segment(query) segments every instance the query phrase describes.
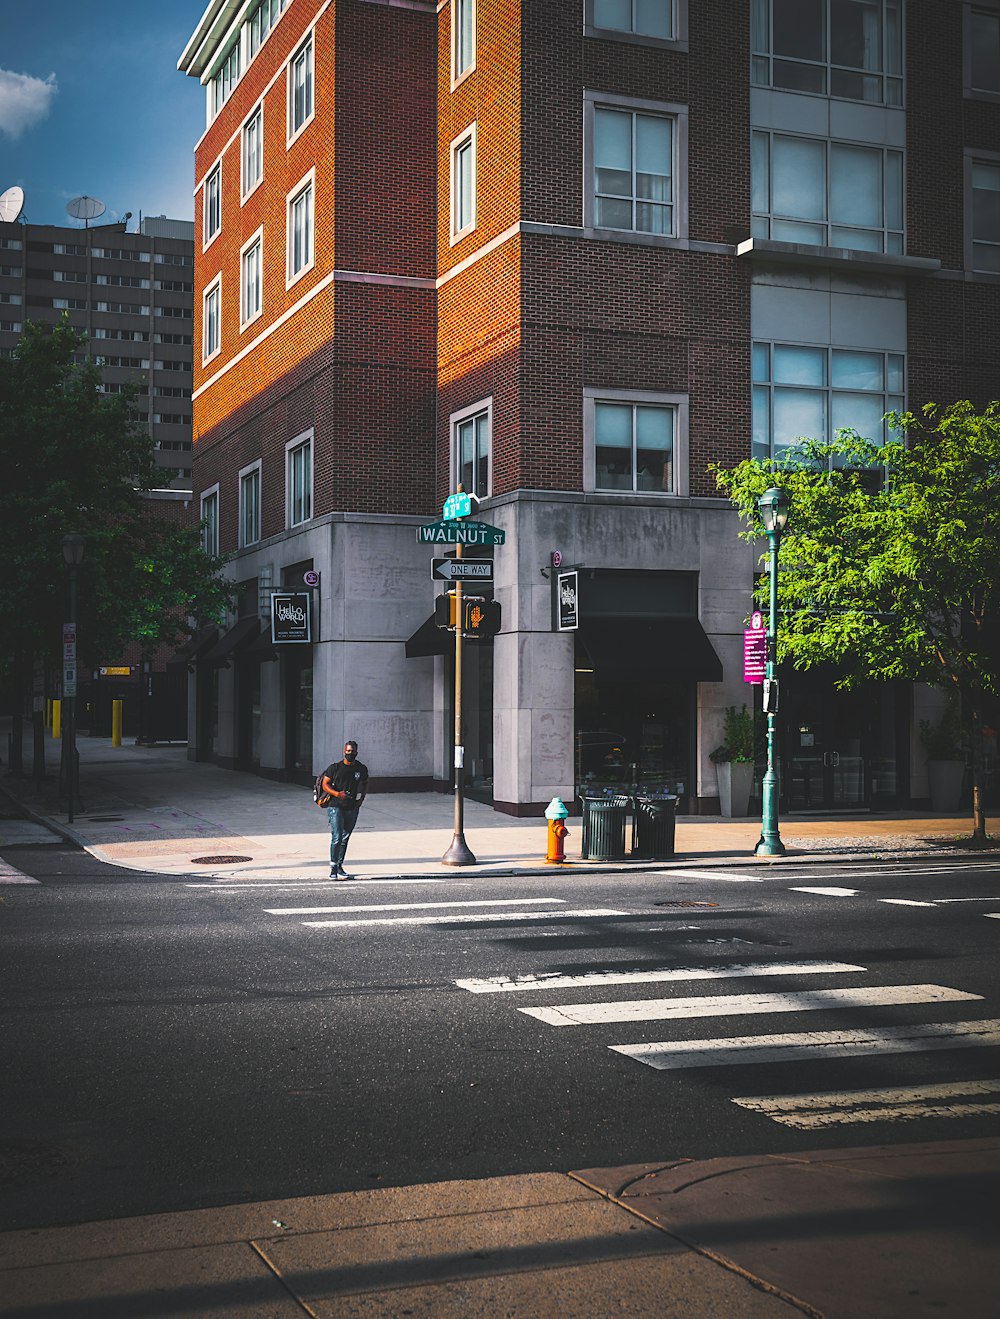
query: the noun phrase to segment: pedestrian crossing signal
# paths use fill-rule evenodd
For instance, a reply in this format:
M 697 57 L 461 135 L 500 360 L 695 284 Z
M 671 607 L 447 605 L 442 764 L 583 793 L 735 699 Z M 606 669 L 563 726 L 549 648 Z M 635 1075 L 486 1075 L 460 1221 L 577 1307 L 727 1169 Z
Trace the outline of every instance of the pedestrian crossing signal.
M 439 628 L 454 628 L 456 624 L 456 598 L 454 594 L 448 593 L 439 595 L 435 598 L 434 615 L 435 626 Z
M 471 637 L 493 637 L 501 630 L 501 604 L 495 600 L 476 600 L 465 602 L 464 634 Z

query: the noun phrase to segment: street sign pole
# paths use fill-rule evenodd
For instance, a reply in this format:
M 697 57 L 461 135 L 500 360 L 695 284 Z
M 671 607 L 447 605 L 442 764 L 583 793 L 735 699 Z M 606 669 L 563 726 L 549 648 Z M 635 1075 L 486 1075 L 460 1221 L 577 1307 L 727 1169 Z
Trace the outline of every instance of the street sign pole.
M 455 709 L 454 742 L 455 804 L 454 817 L 454 835 L 451 844 L 441 859 L 442 864 L 454 866 L 475 865 L 477 860 L 464 839 L 464 746 L 462 742 L 462 674 L 463 604 L 462 580 L 459 576 L 454 582 L 455 604 Z M 461 559 L 463 546 L 459 541 L 456 545 L 456 558 Z M 463 486 L 459 483 L 458 493 L 463 493 Z

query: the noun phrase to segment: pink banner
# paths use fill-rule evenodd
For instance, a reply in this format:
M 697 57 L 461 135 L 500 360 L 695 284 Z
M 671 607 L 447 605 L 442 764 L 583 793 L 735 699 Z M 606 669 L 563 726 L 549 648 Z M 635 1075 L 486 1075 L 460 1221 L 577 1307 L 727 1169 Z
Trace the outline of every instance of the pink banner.
M 762 629 L 745 629 L 744 634 L 744 682 L 754 684 L 763 684 L 766 673 L 767 647 L 767 635 Z

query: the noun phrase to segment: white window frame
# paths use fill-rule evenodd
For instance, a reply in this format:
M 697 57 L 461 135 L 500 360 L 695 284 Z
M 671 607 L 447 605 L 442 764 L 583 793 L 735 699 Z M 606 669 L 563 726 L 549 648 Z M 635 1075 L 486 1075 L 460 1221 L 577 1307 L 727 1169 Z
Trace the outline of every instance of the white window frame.
M 200 515 L 200 521 L 204 522 L 208 516 L 207 505 L 214 505 L 214 524 L 201 528 L 201 539 L 203 551 L 207 554 L 215 556 L 219 555 L 220 489 L 219 482 L 201 492 L 199 505 Z
M 987 0 L 976 0 L 963 5 L 963 75 L 964 93 L 967 98 L 980 99 L 995 102 L 1000 101 L 1000 92 L 974 87 L 972 76 L 972 15 L 974 11 L 993 16 L 1000 22 L 1000 5 Z
M 287 146 L 291 146 L 308 126 L 315 116 L 316 105 L 315 54 L 315 30 L 313 27 L 299 43 L 288 60 L 286 68 L 287 94 Z M 308 57 L 311 98 L 309 108 L 301 121 L 296 125 L 295 118 L 295 66 L 300 56 L 305 53 Z
M 488 478 L 486 484 L 486 493 L 479 495 L 476 490 L 467 491 L 481 499 L 489 498 L 492 494 L 493 474 L 493 396 L 488 396 L 449 415 L 450 455 L 450 470 L 453 482 L 452 488 L 456 488 L 461 479 L 461 457 L 459 447 L 459 428 L 465 422 L 485 415 L 488 439 L 487 450 Z
M 206 174 L 202 191 L 203 197 L 203 251 L 207 250 L 222 231 L 222 162 L 221 157 Z M 213 180 L 215 184 L 217 201 L 217 223 L 215 228 L 210 231 L 209 226 L 211 211 L 210 203 L 212 192 Z
M 252 322 L 261 317 L 263 310 L 263 225 L 261 225 L 242 247 L 240 253 L 240 329 L 242 333 Z M 258 263 L 258 294 L 255 308 L 251 308 L 248 303 L 247 266 L 247 258 L 255 247 L 259 250 Z
M 974 244 L 972 202 L 972 172 L 975 164 L 982 164 L 1000 168 L 1000 152 L 977 150 L 967 148 L 964 153 L 964 208 L 965 268 L 967 272 L 974 274 L 976 278 L 988 281 L 1000 281 L 1000 272 L 977 269 L 974 263 Z M 987 241 L 979 238 L 980 242 Z
M 449 150 L 450 168 L 450 244 L 454 245 L 477 228 L 477 121 L 473 122 L 452 140 Z M 458 186 L 459 173 L 458 168 L 459 155 L 467 147 L 471 153 L 471 192 L 468 200 L 471 218 L 464 226 L 459 227 L 459 204 L 460 196 Z
M 202 363 L 205 364 L 212 360 L 221 352 L 222 342 L 222 279 L 220 271 L 206 287 L 203 294 L 201 334 L 202 344 Z M 214 296 L 217 300 L 215 330 L 215 346 L 209 350 L 210 338 L 207 331 L 210 323 L 209 316 L 209 303 Z
M 668 0 L 672 9 L 672 36 L 665 38 L 635 32 L 634 29 L 621 29 L 598 26 L 595 20 L 595 0 L 584 0 L 584 37 L 655 46 L 660 48 L 684 51 L 688 50 L 688 0 Z M 632 0 L 633 24 L 635 0 Z
M 264 175 L 264 104 L 262 99 L 244 122 L 241 133 L 240 153 L 241 165 L 241 205 L 243 205 L 262 183 Z M 258 145 L 260 168 L 256 178 L 248 183 L 248 130 L 255 120 L 258 124 Z
M 451 0 L 451 90 L 455 89 L 463 80 L 477 69 L 477 50 L 478 0 Z M 466 16 L 471 25 L 471 37 L 472 53 L 470 63 L 463 68 L 459 67 L 461 43 L 460 13 Z
M 307 174 L 302 177 L 286 197 L 286 290 L 303 277 L 315 264 L 316 237 L 315 228 L 316 204 L 316 170 L 314 166 Z M 309 210 L 309 235 L 308 254 L 302 265 L 293 271 L 292 265 L 293 255 L 293 207 L 308 189 L 312 198 Z
M 259 543 L 262 538 L 261 532 L 262 460 L 258 459 L 241 469 L 238 474 L 238 496 L 239 518 L 238 534 L 240 549 Z M 256 474 L 257 479 L 256 534 L 253 538 L 246 538 L 246 502 L 244 496 L 246 480 Z
M 313 519 L 314 428 L 303 432 L 287 443 L 285 447 L 286 529 L 290 530 L 304 525 Z M 305 516 L 296 521 L 294 520 L 292 476 L 292 466 L 293 456 L 297 451 L 308 445 L 308 511 Z
M 688 394 L 676 392 L 590 387 L 583 390 L 584 492 L 632 500 L 640 499 L 673 500 L 687 497 L 689 490 L 688 456 L 689 408 Z M 609 490 L 596 486 L 596 405 L 603 402 L 672 408 L 675 414 L 672 458 L 675 488 L 671 491 Z
M 584 228 L 594 233 L 619 235 L 624 241 L 658 245 L 675 243 L 688 238 L 688 197 L 687 174 L 688 150 L 688 107 L 682 104 L 608 94 L 586 89 L 584 93 L 584 183 L 583 192 Z M 596 206 L 594 167 L 595 112 L 599 107 L 636 114 L 651 114 L 673 121 L 673 157 L 672 161 L 673 197 L 673 233 L 666 235 L 644 231 L 598 227 L 595 222 Z

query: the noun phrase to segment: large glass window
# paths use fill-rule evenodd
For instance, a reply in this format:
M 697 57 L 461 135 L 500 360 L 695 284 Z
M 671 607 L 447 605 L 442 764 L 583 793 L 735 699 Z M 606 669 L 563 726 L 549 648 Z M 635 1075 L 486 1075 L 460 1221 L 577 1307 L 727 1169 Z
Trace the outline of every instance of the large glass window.
M 259 463 L 242 472 L 240 476 L 240 546 L 248 546 L 260 541 L 260 492 L 261 470 Z
M 221 165 L 216 165 L 206 178 L 203 193 L 204 242 L 206 246 L 221 230 Z
M 289 527 L 294 527 L 309 520 L 312 516 L 312 440 L 311 435 L 307 438 L 293 442 L 287 448 L 287 518 Z
M 314 191 L 312 178 L 289 197 L 287 222 L 288 230 L 288 281 L 292 282 L 312 266 L 314 258 Z
M 456 82 L 465 74 L 475 67 L 476 49 L 476 0 L 452 0 L 452 20 L 453 58 L 452 81 Z
M 203 361 L 207 361 L 220 351 L 221 345 L 221 280 L 217 279 L 206 291 L 203 300 L 202 352 Z
M 675 0 L 593 0 L 588 9 L 588 20 L 595 28 L 666 40 L 674 40 L 676 33 L 675 10 Z
M 969 90 L 1000 96 L 1000 12 L 973 8 L 969 14 L 967 31 L 968 37 L 968 50 Z
M 262 0 L 251 13 L 248 23 L 250 57 L 253 58 L 273 27 L 285 6 L 286 0 Z
M 490 494 L 491 415 L 489 404 L 470 413 L 453 418 L 456 471 L 456 480 L 463 485 L 464 490 L 482 499 Z
M 594 405 L 594 436 L 595 490 L 615 491 L 675 493 L 674 443 L 676 424 L 676 409 L 672 406 L 662 406 L 596 399 Z
M 241 47 L 238 39 L 229 51 L 211 82 L 210 89 L 212 116 L 216 116 L 232 92 L 239 79 L 241 71 Z
M 243 251 L 241 266 L 241 327 L 260 316 L 262 309 L 262 234 L 258 234 Z
M 313 114 L 314 103 L 313 54 L 313 40 L 311 34 L 298 50 L 291 60 L 289 72 L 289 136 L 292 137 L 300 131 Z
M 244 126 L 242 145 L 242 193 L 245 198 L 261 181 L 263 173 L 263 105 L 257 107 Z
M 219 554 L 219 502 L 218 487 L 202 495 L 200 503 L 202 530 L 202 547 L 205 553 L 213 556 Z
M 902 106 L 902 35 L 901 0 L 751 0 L 752 81 L 758 85 L 888 105 Z
M 971 184 L 971 263 L 973 270 L 1000 274 L 1000 160 L 992 161 L 972 160 L 970 164 Z
M 473 124 L 451 144 L 451 181 L 452 197 L 451 220 L 451 236 L 453 241 L 474 229 L 476 225 L 476 125 Z
M 899 151 L 755 130 L 752 143 L 752 233 L 756 237 L 800 243 L 901 254 L 903 250 L 903 182 L 902 155 Z
M 752 357 L 753 399 L 753 427 L 752 450 L 754 458 L 779 458 L 805 438 L 830 443 L 840 429 L 855 429 L 862 437 L 882 445 L 890 436 L 888 425 L 883 419 L 886 412 L 904 410 L 904 356 L 898 353 L 774 343 L 754 342 Z
M 672 116 L 643 113 L 615 107 L 595 105 L 593 122 L 593 163 L 594 223 L 596 227 L 665 235 L 675 235 L 674 155 L 675 122 Z

